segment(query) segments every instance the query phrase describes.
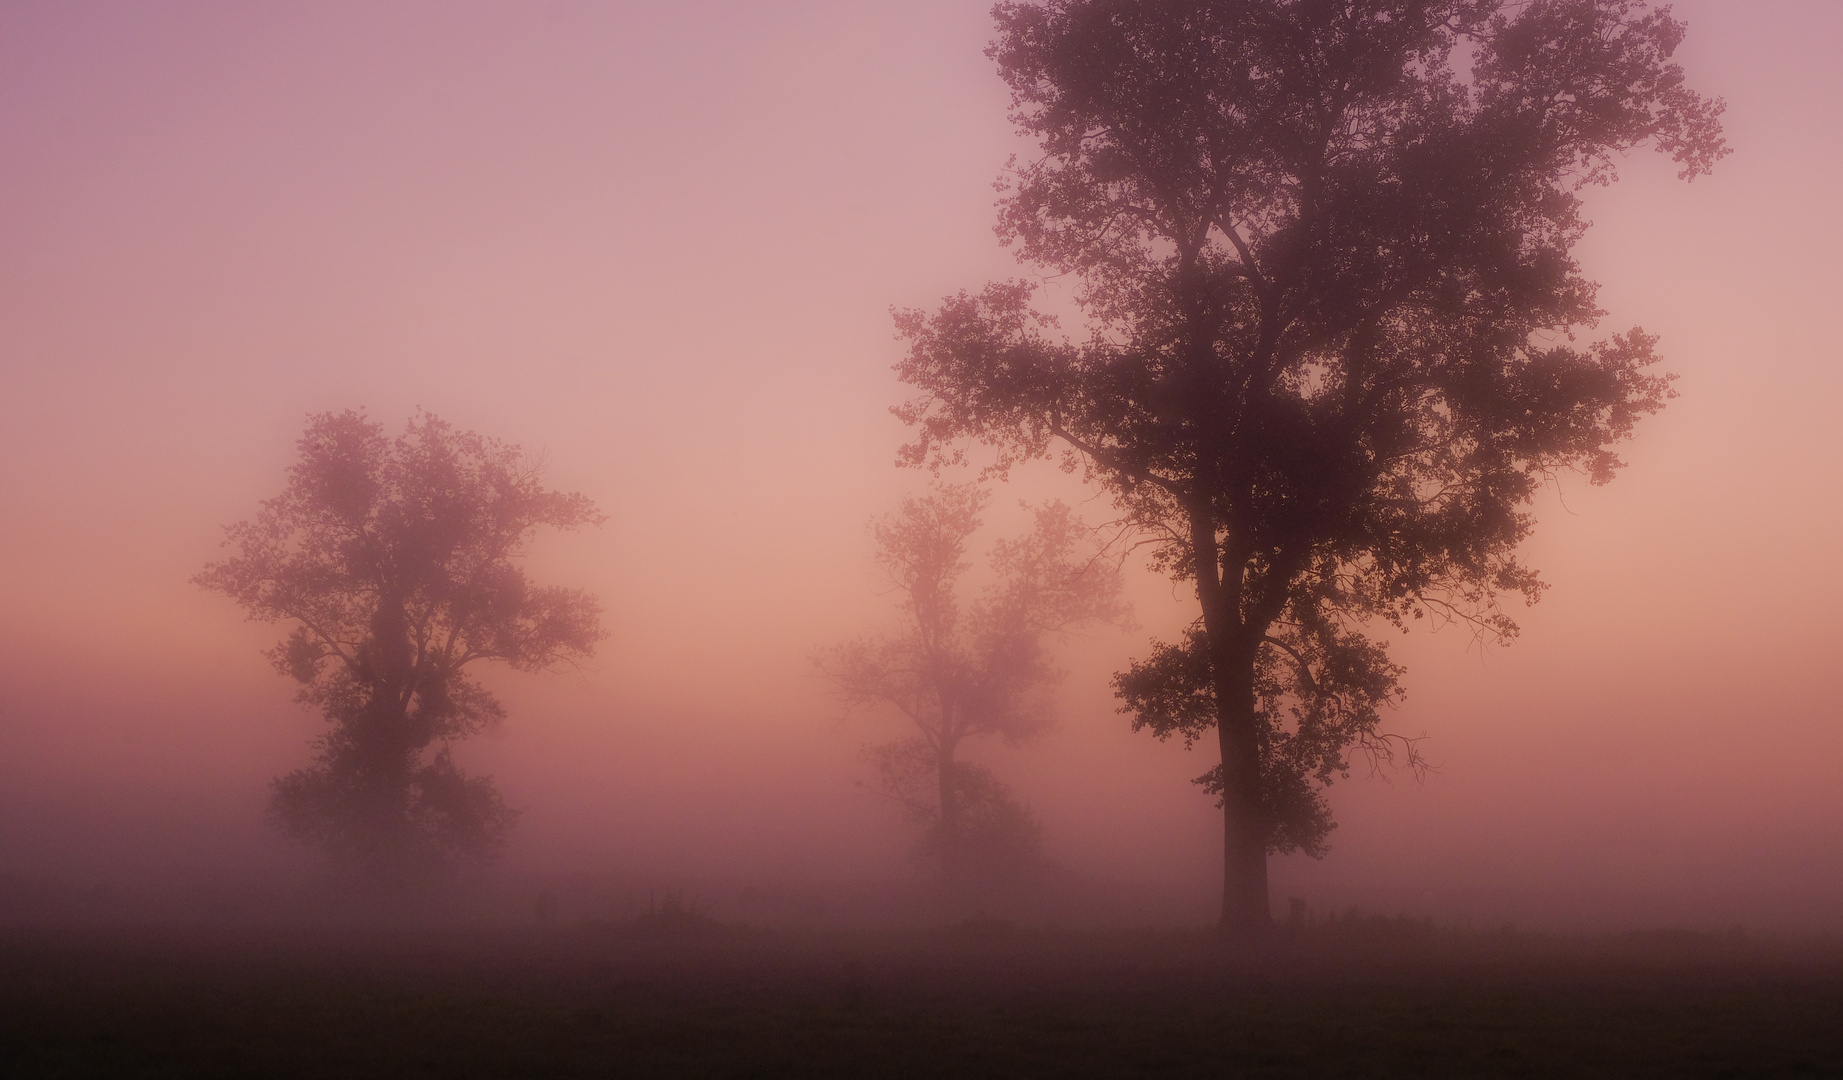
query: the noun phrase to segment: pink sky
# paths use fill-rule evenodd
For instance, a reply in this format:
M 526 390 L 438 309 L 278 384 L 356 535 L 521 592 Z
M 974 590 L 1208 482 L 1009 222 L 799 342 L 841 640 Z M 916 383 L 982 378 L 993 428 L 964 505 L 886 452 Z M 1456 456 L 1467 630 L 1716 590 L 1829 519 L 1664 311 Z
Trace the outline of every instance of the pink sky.
M 417 408 L 546 453 L 555 485 L 591 494 L 611 518 L 601 531 L 544 540 L 535 572 L 600 594 L 613 632 L 594 664 L 553 677 L 488 676 L 513 711 L 503 733 L 460 751 L 527 811 L 510 858 L 514 866 L 627 865 L 674 873 L 890 875 L 903 869 L 895 827 L 855 788 L 857 747 L 895 732 L 873 719 L 842 720 L 806 658 L 883 617 L 863 524 L 918 480 L 896 469 L 891 305 L 918 306 L 1018 270 L 992 237 L 992 181 L 1016 143 L 988 60 L 988 2 L 13 4 L 0 7 L 0 731 L 0 870 L 94 875 L 153 859 L 262 861 L 271 845 L 258 819 L 267 778 L 300 762 L 317 727 L 258 653 L 279 634 L 187 584 L 231 523 L 276 492 L 307 412 L 361 406 L 394 428 Z M 1636 323 L 1657 334 L 1683 396 L 1642 428 L 1621 478 L 1604 490 L 1569 481 L 1543 500 L 1532 559 L 1553 586 L 1514 647 L 1482 654 L 1456 632 L 1402 640 L 1411 696 L 1393 720 L 1442 766 L 1425 784 L 1354 777 L 1333 795 L 1343 824 L 1326 861 L 1281 863 L 1275 894 L 1478 920 L 1843 925 L 1843 707 L 1838 705 L 1843 375 L 1833 317 L 1842 293 L 1843 5 L 1816 0 L 1677 2 L 1691 35 L 1679 55 L 1701 92 L 1726 97 L 1732 157 L 1690 186 L 1664 161 L 1635 155 L 1621 185 L 1589 195 L 1594 228 L 1580 253 L 1616 331 Z M 1140 575 L 1137 632 L 1094 632 L 1070 646 L 1061 728 L 1034 748 L 983 755 L 1032 799 L 1058 859 L 1081 870 L 1193 888 L 1206 918 L 1217 843 L 1212 807 L 1186 780 L 1210 762 L 1126 731 L 1106 691 L 1107 676 L 1190 616 L 1166 583 Z M 1067 488 L 1032 472 L 998 502 Z

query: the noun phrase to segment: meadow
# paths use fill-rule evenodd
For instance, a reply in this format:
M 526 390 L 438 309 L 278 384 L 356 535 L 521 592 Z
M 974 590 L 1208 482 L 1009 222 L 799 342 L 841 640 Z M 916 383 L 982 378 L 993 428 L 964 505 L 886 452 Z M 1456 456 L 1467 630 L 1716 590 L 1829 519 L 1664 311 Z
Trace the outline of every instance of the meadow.
M 1408 920 L 1352 917 L 1285 929 L 1259 947 L 1230 947 L 1208 931 L 1040 931 L 990 921 L 924 931 L 771 931 L 724 925 L 683 911 L 677 917 L 515 929 L 14 929 L 0 933 L 0 1072 L 10 1077 L 144 1076 L 1097 1077 L 1142 1076 L 1764 1077 L 1843 1075 L 1843 943 L 1670 931 L 1586 937 L 1446 929 Z

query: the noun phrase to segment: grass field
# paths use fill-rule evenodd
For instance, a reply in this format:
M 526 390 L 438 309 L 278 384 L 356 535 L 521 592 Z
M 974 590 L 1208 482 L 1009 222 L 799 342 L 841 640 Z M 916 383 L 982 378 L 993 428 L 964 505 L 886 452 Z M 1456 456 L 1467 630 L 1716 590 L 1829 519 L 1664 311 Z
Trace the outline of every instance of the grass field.
M 709 927 L 588 926 L 544 931 L 328 931 L 16 930 L 0 932 L 0 1076 L 116 1076 L 1116 1077 L 1120 1076 L 1719 1077 L 1843 1076 L 1843 949 L 1831 942 L 1779 943 L 1681 933 L 1582 938 L 1448 931 L 1379 920 L 1308 928 L 1254 950 L 1227 948 L 1208 934 L 1027 931 L 994 924 L 912 933 L 780 934 Z

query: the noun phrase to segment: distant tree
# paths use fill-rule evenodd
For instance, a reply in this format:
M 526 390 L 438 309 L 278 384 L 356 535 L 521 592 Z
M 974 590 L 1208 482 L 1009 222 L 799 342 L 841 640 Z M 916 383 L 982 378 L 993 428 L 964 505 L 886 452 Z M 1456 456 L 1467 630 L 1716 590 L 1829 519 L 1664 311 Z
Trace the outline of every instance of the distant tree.
M 945 762 L 930 739 L 919 737 L 899 740 L 867 748 L 865 757 L 876 769 L 875 785 L 879 793 L 899 803 L 912 821 L 921 827 L 916 853 L 938 865 L 954 879 L 994 880 L 1041 863 L 1043 835 L 1041 824 L 1010 788 L 983 765 L 958 759 Z M 951 787 L 950 797 L 943 801 L 940 793 L 943 782 Z M 952 819 L 943 819 L 942 805 L 949 806 Z
M 1157 567 L 1196 584 L 1200 619 L 1181 644 L 1161 646 L 1117 684 L 1139 727 L 1192 740 L 1214 728 L 1222 763 L 1201 780 L 1220 795 L 1224 821 L 1224 928 L 1257 930 L 1269 924 L 1268 852 L 1320 848 L 1331 821 L 1316 788 L 1345 769 L 1349 750 L 1380 744 L 1377 708 L 1398 696 L 1400 670 L 1360 628 L 1377 618 L 1402 628 L 1423 617 L 1461 619 L 1487 638 L 1508 640 L 1517 628 L 1497 602 L 1506 592 L 1534 601 L 1542 585 L 1515 553 L 1532 528 L 1526 504 L 1549 475 L 1572 468 L 1603 484 L 1621 464 L 1610 449 L 1669 397 L 1668 377 L 1650 374 L 1656 338 L 1636 329 L 1583 348 L 1571 336 L 1602 316 L 1570 251 L 1585 229 L 1578 189 L 1611 181 L 1622 153 L 1651 142 L 1695 177 L 1724 155 L 1716 103 L 1691 93 L 1671 57 L 1684 26 L 1636 0 L 1049 0 L 999 3 L 993 57 L 1012 91 L 1015 122 L 1041 140 L 1042 156 L 1012 171 L 998 230 L 1024 261 L 1074 279 L 1087 336 L 1065 340 L 1031 307 L 1032 285 L 1000 283 L 897 318 L 911 348 L 897 371 L 922 393 L 896 411 L 920 431 L 903 456 L 912 465 L 961 460 L 967 438 L 998 448 L 996 471 L 1052 451 L 1105 487 L 1157 544 Z
M 330 721 L 314 764 L 273 781 L 271 817 L 286 832 L 375 877 L 394 880 L 492 853 L 516 818 L 488 777 L 466 775 L 451 759 L 449 744 L 504 718 L 501 703 L 470 675 L 473 664 L 497 660 L 524 671 L 588 655 L 601 635 L 598 602 L 578 590 L 532 586 L 516 563 L 534 530 L 544 526 L 570 529 L 604 520 L 585 496 L 545 490 L 537 463 L 514 447 L 421 415 L 394 441 L 359 412 L 311 416 L 282 495 L 264 502 L 257 518 L 228 527 L 226 543 L 236 556 L 208 566 L 193 581 L 235 599 L 257 621 L 295 623 L 289 637 L 267 653 L 278 670 L 303 684 L 298 698 Z
M 1061 502 L 1036 509 L 1033 530 L 1021 539 L 997 542 L 989 562 L 996 579 L 964 609 L 957 593 L 958 580 L 971 565 L 964 557 L 988 496 L 974 484 L 943 485 L 924 497 L 904 499 L 898 512 L 873 523 L 878 562 L 900 601 L 902 625 L 895 634 L 863 637 L 820 654 L 818 665 L 851 705 L 894 711 L 911 725 L 916 735 L 870 751 L 882 792 L 905 804 L 927 827 L 923 849 L 936 856 L 950 879 L 1033 853 L 1040 831 L 1026 809 L 990 772 L 956 757 L 965 740 L 994 735 L 1016 744 L 1043 733 L 1053 717 L 1050 691 L 1060 675 L 1045 646 L 1046 636 L 1121 615 L 1119 571 L 1091 545 L 1092 534 Z

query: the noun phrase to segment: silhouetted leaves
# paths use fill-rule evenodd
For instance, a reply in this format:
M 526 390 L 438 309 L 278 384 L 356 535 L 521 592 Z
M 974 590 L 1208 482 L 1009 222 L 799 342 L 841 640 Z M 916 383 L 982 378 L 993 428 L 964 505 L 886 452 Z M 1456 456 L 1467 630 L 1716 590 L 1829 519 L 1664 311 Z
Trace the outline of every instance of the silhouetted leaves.
M 515 563 L 537 527 L 573 528 L 603 520 L 585 496 L 547 491 L 537 468 L 519 449 L 422 415 L 395 441 L 360 413 L 312 416 L 282 494 L 264 503 L 260 515 L 226 530 L 236 556 L 207 567 L 194 581 L 236 599 L 256 620 L 296 622 L 288 637 L 268 654 L 278 671 L 303 684 L 298 699 L 322 712 L 333 726 L 320 740 L 316 764 L 275 780 L 271 816 L 286 833 L 379 876 L 424 871 L 492 853 L 516 818 L 487 777 L 468 776 L 453 763 L 447 744 L 504 719 L 504 708 L 464 669 L 478 661 L 496 660 L 527 671 L 588 654 L 601 635 L 598 602 L 581 591 L 533 586 Z
M 1266 923 L 1265 851 L 1320 847 L 1328 821 L 1310 785 L 1342 771 L 1345 749 L 1376 739 L 1375 708 L 1396 696 L 1398 671 L 1357 629 L 1367 622 L 1462 621 L 1487 639 L 1508 640 L 1517 628 L 1497 603 L 1506 592 L 1534 601 L 1542 586 L 1516 554 L 1532 525 L 1526 504 L 1555 470 L 1574 469 L 1603 484 L 1621 465 L 1611 449 L 1670 396 L 1669 377 L 1651 373 L 1656 338 L 1637 330 L 1581 347 L 1571 337 L 1602 315 L 1570 251 L 1585 229 L 1578 188 L 1611 180 L 1621 154 L 1649 142 L 1696 176 L 1726 154 L 1718 122 L 1722 106 L 1690 92 L 1671 57 L 1684 27 L 1638 0 L 1171 0 L 1008 0 L 996 7 L 1000 35 L 989 52 L 1012 91 L 1014 120 L 1043 150 L 1007 175 L 998 231 L 1023 261 L 1072 278 L 1086 326 L 1072 337 L 1031 307 L 1034 286 L 1010 281 L 948 298 L 937 311 L 897 314 L 910 349 L 896 370 L 921 393 L 895 410 L 917 433 L 900 460 L 933 467 L 962 461 L 969 438 L 996 449 L 992 473 L 1055 451 L 1105 488 L 1155 543 L 1154 566 L 1197 583 L 1202 618 L 1193 634 L 1121 677 L 1124 698 L 1155 733 L 1217 731 L 1224 764 L 1205 779 L 1221 792 L 1230 837 L 1224 919 L 1241 925 Z
M 877 791 L 901 804 L 913 822 L 922 827 L 916 853 L 974 877 L 992 879 L 1028 869 L 1042 858 L 1042 826 L 1012 790 L 983 766 L 967 761 L 942 762 L 933 745 L 925 737 L 891 742 L 867 749 L 864 756 L 875 767 Z M 939 793 L 944 771 L 953 790 L 950 805 L 958 817 L 951 832 L 942 825 Z

